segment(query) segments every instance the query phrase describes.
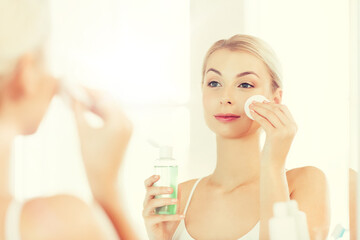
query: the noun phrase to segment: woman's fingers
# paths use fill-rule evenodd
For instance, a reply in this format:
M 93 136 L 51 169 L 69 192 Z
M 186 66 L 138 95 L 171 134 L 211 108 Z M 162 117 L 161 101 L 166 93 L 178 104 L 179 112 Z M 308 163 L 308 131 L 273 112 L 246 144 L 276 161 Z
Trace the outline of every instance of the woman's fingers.
M 153 186 L 155 182 L 157 182 L 160 178 L 160 176 L 158 175 L 153 175 L 144 181 L 144 185 L 146 189 L 146 193 L 144 201 L 144 208 L 146 204 L 147 205 L 150 200 L 154 199 L 156 195 L 167 194 L 171 194 L 174 190 L 174 189 L 170 187 L 166 187 L 160 186 L 162 187 L 157 187 Z
M 163 194 L 169 194 L 173 192 L 173 188 L 169 187 L 149 187 L 147 193 L 149 195 L 154 195 L 152 196 Z
M 144 182 L 144 184 L 146 188 L 150 187 L 156 182 L 160 179 L 159 175 L 152 175 L 151 177 L 147 178 Z
M 108 93 L 101 91 L 85 87 L 81 87 L 88 100 L 91 104 L 88 110 L 97 115 L 110 125 L 115 125 L 120 123 L 124 124 L 124 119 L 126 124 L 127 117 L 120 105 L 117 101 L 111 97 Z
M 169 198 L 159 198 L 155 199 L 152 199 L 152 200 L 148 202 L 144 208 L 143 212 L 143 216 L 145 217 L 150 215 L 154 215 L 154 212 L 156 208 L 164 206 L 172 205 L 176 204 L 178 200 L 177 199 Z
M 282 125 L 286 125 L 289 120 L 286 116 L 281 110 L 280 107 L 282 105 L 273 103 L 270 102 L 266 102 L 268 103 L 256 103 L 255 106 L 266 109 L 271 112 L 281 121 Z
M 279 105 L 281 106 L 279 107 L 282 112 L 293 122 L 295 122 L 295 121 L 291 113 L 287 107 L 288 106 L 283 105 Z
M 292 115 L 286 105 L 271 103 L 268 103 L 264 104 L 264 106 L 269 108 L 269 107 L 273 109 L 274 113 L 277 115 L 284 125 L 288 133 L 289 132 L 291 134 L 295 133 L 297 130 L 297 125 Z
M 146 193 L 145 198 L 143 203 L 144 207 L 145 207 L 145 206 L 148 202 L 150 200 L 155 197 L 150 195 L 149 196 L 148 192 L 151 187 L 152 187 L 155 182 L 159 180 L 159 176 L 157 175 L 152 175 L 152 176 L 148 178 L 144 181 L 144 185 L 146 189 Z
M 173 192 L 173 188 L 169 187 L 148 187 L 144 202 L 144 206 L 151 200 L 155 198 L 156 195 L 167 194 L 171 194 Z
M 181 214 L 175 214 L 173 215 L 155 215 L 144 217 L 149 225 L 154 225 L 158 224 L 162 222 L 173 221 L 180 221 L 180 220 L 185 218 L 185 216 Z
M 159 207 L 177 204 L 178 205 L 179 200 L 175 198 L 155 198 L 155 196 L 165 194 L 171 194 L 174 190 L 170 187 L 157 187 L 153 185 L 161 178 L 157 175 L 153 175 L 144 181 L 144 185 L 146 189 L 146 194 L 144 202 L 143 215 L 146 225 L 153 226 L 162 222 L 173 221 L 179 221 L 185 217 L 181 214 L 179 214 L 179 206 L 177 206 L 177 214 L 171 215 L 155 214 L 155 210 Z
M 76 122 L 76 124 L 80 134 L 80 138 L 82 135 L 82 134 L 86 133 L 92 130 L 90 126 L 85 117 L 85 114 L 87 110 L 85 106 L 81 103 L 77 101 L 73 101 L 72 104 L 74 114 Z
M 279 128 L 283 126 L 283 124 L 278 117 L 273 111 L 273 110 L 263 106 L 264 104 L 259 105 L 261 104 L 255 103 L 257 104 L 251 104 L 250 106 L 250 110 L 254 110 L 257 113 L 263 118 L 267 120 L 274 128 Z
M 288 109 L 284 105 L 272 103 L 262 103 L 256 102 L 251 105 L 250 104 L 250 109 L 254 110 L 269 121 L 275 128 L 280 128 L 280 127 L 289 125 L 290 123 L 294 121 Z
M 259 123 L 262 128 L 264 128 L 265 131 L 270 131 L 275 128 L 274 127 L 269 121 L 258 113 L 251 109 L 250 112 L 255 121 Z
M 297 126 L 290 112 L 286 106 L 280 104 L 270 103 L 255 103 L 250 105 L 251 113 L 255 121 L 256 121 L 263 127 L 265 131 L 271 131 L 275 129 L 282 130 L 277 132 L 283 137 L 293 137 L 297 130 Z
M 72 98 L 73 106 L 78 122 L 87 127 L 92 126 L 88 123 L 89 118 L 84 121 L 86 113 L 88 118 L 90 115 L 93 123 L 96 120 L 96 122 L 99 122 L 100 128 L 104 127 L 107 128 L 116 128 L 116 126 L 120 125 L 126 128 L 130 125 L 126 115 L 118 105 L 117 102 L 110 98 L 108 94 L 96 90 L 83 87 L 73 88 L 73 94 Z M 93 113 L 93 115 L 89 114 L 89 113 Z M 80 123 L 78 120 L 82 120 Z

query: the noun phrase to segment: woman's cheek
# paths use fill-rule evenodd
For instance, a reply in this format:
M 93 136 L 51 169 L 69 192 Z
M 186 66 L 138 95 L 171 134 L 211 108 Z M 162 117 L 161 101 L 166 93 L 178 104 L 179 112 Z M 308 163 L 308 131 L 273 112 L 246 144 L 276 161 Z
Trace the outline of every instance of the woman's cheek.
M 218 101 L 217 98 L 216 94 L 203 92 L 203 104 L 204 112 L 208 115 L 214 115 L 216 110 Z

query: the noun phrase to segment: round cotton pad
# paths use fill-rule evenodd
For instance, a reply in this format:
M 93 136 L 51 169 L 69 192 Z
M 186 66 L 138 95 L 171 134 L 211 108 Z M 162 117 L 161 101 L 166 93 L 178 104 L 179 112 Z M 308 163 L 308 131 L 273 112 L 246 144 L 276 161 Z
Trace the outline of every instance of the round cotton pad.
M 244 110 L 246 114 L 250 119 L 254 120 L 250 113 L 249 105 L 254 101 L 261 102 L 265 101 L 270 102 L 265 96 L 261 95 L 254 95 L 250 97 L 249 97 L 245 103 L 244 108 Z

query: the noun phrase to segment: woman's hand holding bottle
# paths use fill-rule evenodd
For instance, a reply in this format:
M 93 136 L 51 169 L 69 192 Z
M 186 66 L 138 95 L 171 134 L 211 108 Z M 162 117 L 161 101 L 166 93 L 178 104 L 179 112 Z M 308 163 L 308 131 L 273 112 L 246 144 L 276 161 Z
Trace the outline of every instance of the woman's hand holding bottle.
M 153 185 L 161 178 L 157 175 L 154 175 L 144 181 L 146 189 L 146 193 L 144 201 L 143 216 L 148 236 L 150 240 L 170 240 L 175 230 L 176 223 L 185 217 L 179 213 L 179 206 L 178 201 L 180 194 L 180 188 L 178 191 L 178 199 L 166 198 L 155 198 L 156 196 L 164 194 L 170 194 L 173 192 L 173 188 L 169 187 L 157 187 Z M 156 208 L 161 207 L 167 205 L 173 205 L 177 203 L 177 214 L 171 215 L 161 215 L 155 213 Z

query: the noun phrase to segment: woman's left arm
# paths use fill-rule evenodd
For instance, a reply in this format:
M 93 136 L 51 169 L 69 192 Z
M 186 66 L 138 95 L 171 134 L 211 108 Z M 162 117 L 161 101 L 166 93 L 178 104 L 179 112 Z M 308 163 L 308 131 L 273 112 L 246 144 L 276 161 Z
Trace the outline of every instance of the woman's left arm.
M 119 237 L 124 240 L 132 240 L 139 239 L 128 217 L 126 207 L 122 201 L 121 190 L 118 186 L 118 181 L 119 169 L 123 162 L 126 150 L 132 134 L 132 124 L 123 111 L 117 102 L 112 99 L 106 94 L 98 91 L 87 89 L 88 96 L 92 100 L 93 104 L 90 109 L 79 102 L 74 101 L 74 111 L 76 119 L 81 146 L 83 161 L 91 191 L 98 204 L 102 207 L 112 223 Z M 93 128 L 87 121 L 84 112 L 90 111 L 97 115 L 105 122 L 101 128 Z
M 277 202 L 290 200 L 290 196 L 285 166 L 286 158 L 289 151 L 297 130 L 297 126 L 290 112 L 286 106 L 274 103 L 265 103 L 255 102 L 250 105 L 251 113 L 255 121 L 259 123 L 266 133 L 266 138 L 261 157 L 260 184 L 260 239 L 269 239 L 269 221 L 273 214 L 273 204 Z M 327 230 L 328 222 L 328 218 L 319 218 L 313 215 L 319 208 L 319 204 L 324 206 L 328 209 L 327 190 L 322 192 L 310 193 L 308 189 L 316 186 L 313 185 L 319 185 L 317 188 L 327 189 L 325 179 L 321 181 L 309 183 L 305 181 L 302 184 L 298 184 L 298 188 L 291 193 L 291 199 L 295 199 L 298 203 L 301 210 L 307 214 L 311 236 L 312 239 L 317 239 L 313 233 L 313 229 L 322 226 Z M 325 196 L 320 196 L 322 194 Z

